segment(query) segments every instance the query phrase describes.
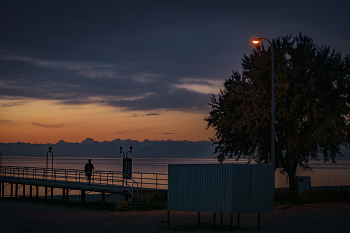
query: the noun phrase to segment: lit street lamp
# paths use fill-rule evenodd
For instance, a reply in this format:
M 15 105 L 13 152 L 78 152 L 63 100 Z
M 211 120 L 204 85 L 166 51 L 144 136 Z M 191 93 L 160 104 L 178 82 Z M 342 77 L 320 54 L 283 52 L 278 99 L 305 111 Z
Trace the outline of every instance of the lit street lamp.
M 258 44 L 263 40 L 267 40 L 270 45 L 271 49 L 272 69 L 272 91 L 271 102 L 272 106 L 271 119 L 271 166 L 272 164 L 274 171 L 275 169 L 275 105 L 274 100 L 275 96 L 274 89 L 274 50 L 272 44 L 268 39 L 262 38 L 254 38 L 252 41 L 252 43 L 257 45 Z

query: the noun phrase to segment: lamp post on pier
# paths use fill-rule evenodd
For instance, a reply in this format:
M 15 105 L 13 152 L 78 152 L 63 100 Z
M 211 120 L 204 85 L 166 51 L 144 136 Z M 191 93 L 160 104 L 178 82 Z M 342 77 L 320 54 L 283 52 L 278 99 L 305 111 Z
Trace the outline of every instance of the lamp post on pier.
M 131 179 L 132 177 L 132 158 L 128 158 L 128 153 L 132 153 L 133 146 L 131 145 L 129 148 L 130 150 L 126 152 L 126 155 L 123 151 L 123 147 L 121 145 L 120 148 L 120 154 L 123 154 L 123 180 L 126 179 Z
M 52 147 L 51 145 L 48 149 L 48 151 L 46 157 L 46 171 L 48 168 L 48 156 L 51 152 L 52 158 L 52 173 L 53 171 L 53 154 Z

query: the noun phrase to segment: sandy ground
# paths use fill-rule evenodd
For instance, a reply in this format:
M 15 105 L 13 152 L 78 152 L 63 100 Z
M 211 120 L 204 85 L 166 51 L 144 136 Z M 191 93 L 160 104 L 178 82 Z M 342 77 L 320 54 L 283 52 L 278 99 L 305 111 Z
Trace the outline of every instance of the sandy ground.
M 4 200 L 0 200 L 0 233 L 24 232 L 47 233 L 64 232 L 87 233 L 91 232 L 95 233 L 110 232 L 186 232 L 230 232 L 230 226 L 231 214 L 223 214 L 223 225 L 220 224 L 220 214 L 216 214 L 216 226 L 213 226 L 213 213 L 201 213 L 201 226 L 198 230 L 198 217 L 197 213 L 170 211 L 170 227 L 166 224 L 167 214 L 167 210 L 130 212 L 110 212 L 85 209 L 77 207 L 55 205 L 33 202 Z M 261 228 L 257 228 L 257 214 L 240 214 L 240 228 L 236 229 L 237 223 L 237 214 L 233 218 L 233 232 L 305 232 L 310 233 L 315 232 L 346 232 L 350 232 L 350 203 L 330 203 L 326 204 L 319 204 L 305 205 L 297 207 L 283 207 L 275 208 L 275 213 L 271 214 L 261 214 Z

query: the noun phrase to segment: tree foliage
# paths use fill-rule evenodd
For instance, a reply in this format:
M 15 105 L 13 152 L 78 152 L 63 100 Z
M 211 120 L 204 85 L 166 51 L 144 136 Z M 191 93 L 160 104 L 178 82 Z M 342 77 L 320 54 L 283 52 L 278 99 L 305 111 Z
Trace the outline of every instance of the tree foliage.
M 326 46 L 317 46 L 311 37 L 300 35 L 293 37 L 289 35 L 276 38 L 271 42 L 274 49 L 275 73 L 275 108 L 276 168 L 279 168 L 281 173 L 288 173 L 290 189 L 296 189 L 296 168 L 311 169 L 308 164 L 311 159 L 318 160 L 321 155 L 325 161 L 335 162 L 336 157 L 341 156 L 341 146 L 348 148 L 350 140 L 350 95 L 350 60 L 348 55 L 342 58 L 340 54 Z M 218 154 L 217 159 L 221 162 L 228 158 L 247 158 L 261 164 L 270 164 L 271 140 L 271 49 L 258 44 L 247 57 L 245 54 L 242 60 L 243 72 L 233 71 L 233 75 L 225 81 L 224 85 L 217 97 L 213 95 L 209 104 L 212 108 L 205 120 L 208 128 L 212 126 L 215 130 L 215 136 L 212 140 L 216 146 L 214 153 Z

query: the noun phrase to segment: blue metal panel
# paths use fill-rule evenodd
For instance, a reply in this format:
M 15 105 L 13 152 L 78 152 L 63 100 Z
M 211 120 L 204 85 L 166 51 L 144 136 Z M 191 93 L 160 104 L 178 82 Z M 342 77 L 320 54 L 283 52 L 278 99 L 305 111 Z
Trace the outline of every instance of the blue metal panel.
M 252 165 L 251 174 L 251 213 L 274 213 L 274 191 L 275 187 L 274 170 L 271 165 Z
M 273 212 L 273 201 L 274 183 L 272 171 L 269 166 L 262 165 L 236 164 L 180 164 L 182 165 L 171 164 L 168 168 L 168 210 L 178 211 L 201 212 L 232 213 L 248 213 L 252 212 L 259 213 Z
M 238 165 L 232 167 L 234 171 L 232 192 L 233 192 L 232 200 L 233 204 L 232 209 L 230 213 L 249 213 L 250 201 L 250 171 L 251 165 L 247 164 L 236 164 Z

